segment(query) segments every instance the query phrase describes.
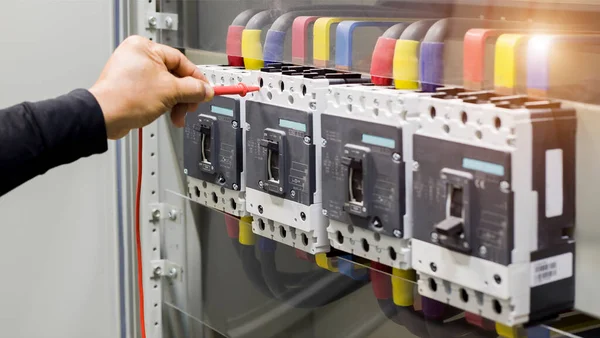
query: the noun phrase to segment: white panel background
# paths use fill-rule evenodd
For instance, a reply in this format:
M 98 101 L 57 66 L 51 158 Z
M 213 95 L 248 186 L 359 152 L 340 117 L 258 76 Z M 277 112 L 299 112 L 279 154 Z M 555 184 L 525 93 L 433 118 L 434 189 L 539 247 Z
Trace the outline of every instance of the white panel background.
M 79 161 L 74 164 L 55 169 L 33 180 L 0 199 L 0 336 L 15 338 L 49 337 L 72 338 L 119 337 L 119 318 L 115 156 L 113 142 L 108 153 Z M 36 100 L 53 97 L 77 88 L 90 88 L 110 54 L 113 44 L 112 0 L 1 0 L 0 8 L 0 108 L 28 100 Z

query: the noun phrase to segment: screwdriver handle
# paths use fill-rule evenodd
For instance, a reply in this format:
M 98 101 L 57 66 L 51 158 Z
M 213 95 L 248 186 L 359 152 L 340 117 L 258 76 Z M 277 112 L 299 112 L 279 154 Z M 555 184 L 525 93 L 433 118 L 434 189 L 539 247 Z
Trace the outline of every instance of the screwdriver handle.
M 239 95 L 243 97 L 250 92 L 255 92 L 261 89 L 257 86 L 248 86 L 243 83 L 238 83 L 240 84 L 229 86 L 217 86 L 213 87 L 215 96 L 228 95 Z

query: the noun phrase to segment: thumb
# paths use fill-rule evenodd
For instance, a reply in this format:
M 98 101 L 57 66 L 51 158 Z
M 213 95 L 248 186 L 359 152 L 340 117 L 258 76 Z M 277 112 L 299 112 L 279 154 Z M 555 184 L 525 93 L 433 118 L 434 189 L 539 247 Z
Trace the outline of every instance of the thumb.
M 182 78 L 176 78 L 175 80 L 177 93 L 178 103 L 195 103 L 204 102 L 212 100 L 214 95 L 214 91 L 212 87 L 207 83 L 201 80 L 191 77 L 186 77 Z

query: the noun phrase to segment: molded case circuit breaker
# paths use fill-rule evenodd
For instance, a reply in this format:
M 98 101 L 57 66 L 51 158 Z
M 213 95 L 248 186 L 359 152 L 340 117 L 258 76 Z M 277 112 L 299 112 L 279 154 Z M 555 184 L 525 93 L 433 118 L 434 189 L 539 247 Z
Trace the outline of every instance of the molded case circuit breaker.
M 441 88 L 433 97 L 420 97 L 419 107 L 421 128 L 414 135 L 414 172 L 413 185 L 414 213 L 413 266 L 419 273 L 419 293 L 423 295 L 510 326 L 543 319 L 548 316 L 574 307 L 574 241 L 571 236 L 575 219 L 575 144 L 576 116 L 574 110 L 562 108 L 560 102 L 534 99 L 523 96 L 499 96 L 490 91 L 466 92 L 457 88 Z
M 323 148 L 322 173 L 327 178 L 323 183 L 323 203 L 324 213 L 329 219 L 328 235 L 333 248 L 393 267 L 406 270 L 411 267 L 409 240 L 412 234 L 412 136 L 418 125 L 417 99 L 419 94 L 370 85 L 344 85 L 332 87 L 328 96 L 327 109 L 321 117 Z
M 244 157 L 244 149 L 246 141 L 246 134 L 242 131 L 246 121 L 245 107 L 245 97 L 227 95 L 216 97 L 210 102 L 201 104 L 196 112 L 186 115 L 184 138 L 184 172 L 187 176 L 189 197 L 200 204 L 240 217 L 248 215 L 246 208 L 246 171 Z M 258 84 L 257 79 L 252 72 L 240 68 L 224 66 L 198 66 L 212 86 L 232 85 L 242 82 L 248 84 Z
M 248 208 L 254 218 L 253 231 L 257 234 L 314 254 L 329 251 L 329 242 L 326 231 L 327 221 L 322 212 L 321 133 L 321 124 L 320 115 L 326 104 L 326 95 L 331 84 L 366 81 L 360 74 L 341 72 L 281 64 L 271 64 L 259 72 L 261 91 L 246 102 L 247 122 L 246 128 L 247 136 L 246 152 L 247 156 L 247 197 L 250 202 Z

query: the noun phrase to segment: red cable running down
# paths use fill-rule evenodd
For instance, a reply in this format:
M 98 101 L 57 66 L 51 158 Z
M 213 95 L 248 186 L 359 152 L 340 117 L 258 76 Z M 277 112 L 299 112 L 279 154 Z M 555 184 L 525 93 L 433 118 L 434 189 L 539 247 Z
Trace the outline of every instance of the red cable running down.
M 142 129 L 138 129 L 138 152 L 136 196 L 135 209 L 135 230 L 136 244 L 137 266 L 139 298 L 140 319 L 141 327 L 141 337 L 146 338 L 145 323 L 144 296 L 143 283 L 142 253 L 141 249 L 140 218 L 141 191 L 142 179 L 142 168 L 143 160 L 142 162 L 143 138 L 143 133 Z

